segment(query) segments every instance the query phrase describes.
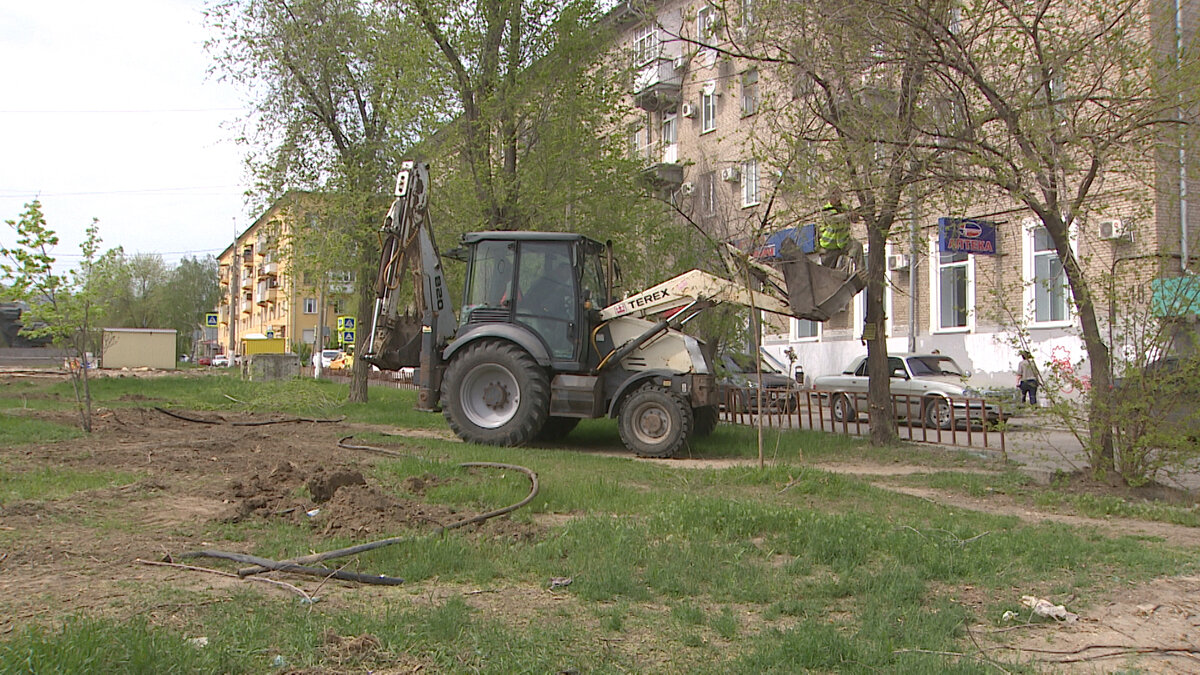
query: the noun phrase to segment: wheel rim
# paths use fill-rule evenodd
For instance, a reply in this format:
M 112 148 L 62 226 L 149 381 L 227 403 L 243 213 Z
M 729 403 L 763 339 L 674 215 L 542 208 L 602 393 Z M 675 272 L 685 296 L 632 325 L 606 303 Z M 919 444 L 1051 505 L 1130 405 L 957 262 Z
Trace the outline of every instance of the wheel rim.
M 848 403 L 847 398 L 843 395 L 839 395 L 834 399 L 833 408 L 833 414 L 835 421 L 841 422 L 848 418 Z
M 950 412 L 949 405 L 943 400 L 938 399 L 932 403 L 933 407 L 932 414 L 929 416 L 934 425 L 940 427 L 948 427 L 950 423 Z
M 472 369 L 465 378 L 460 389 L 460 403 L 464 414 L 471 423 L 482 428 L 496 428 L 504 425 L 515 416 L 520 403 L 520 389 L 516 378 L 511 371 L 501 365 L 492 363 L 480 365 Z
M 669 412 L 661 406 L 651 402 L 646 402 L 634 408 L 632 420 L 632 432 L 639 442 L 649 445 L 656 445 L 669 438 L 672 432 L 672 421 Z

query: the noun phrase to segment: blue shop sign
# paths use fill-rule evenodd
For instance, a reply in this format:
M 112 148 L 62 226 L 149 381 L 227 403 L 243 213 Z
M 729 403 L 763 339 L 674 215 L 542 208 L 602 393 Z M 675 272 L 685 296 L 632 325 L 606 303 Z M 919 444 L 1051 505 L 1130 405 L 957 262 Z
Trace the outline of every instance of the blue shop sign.
M 996 226 L 993 222 L 964 218 L 952 218 L 944 217 L 938 219 L 940 251 L 944 253 L 965 253 L 989 255 L 995 255 L 997 251 L 996 240 Z
M 787 228 L 776 232 L 767 237 L 765 243 L 754 250 L 753 257 L 760 259 L 772 259 L 777 258 L 781 255 L 784 243 L 790 240 L 803 253 L 814 253 L 816 244 L 816 224 L 808 224 L 797 227 Z

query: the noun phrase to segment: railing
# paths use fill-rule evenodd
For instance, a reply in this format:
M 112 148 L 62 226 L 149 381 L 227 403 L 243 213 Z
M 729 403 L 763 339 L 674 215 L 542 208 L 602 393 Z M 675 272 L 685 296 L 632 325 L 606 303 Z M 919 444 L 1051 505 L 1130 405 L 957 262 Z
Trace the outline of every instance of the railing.
M 720 419 L 726 423 L 755 425 L 760 419 L 765 427 L 783 429 L 807 429 L 852 435 L 867 435 L 870 427 L 867 394 L 833 392 L 791 388 L 763 388 L 760 405 L 759 390 L 752 388 L 727 388 L 721 404 Z M 897 434 L 902 440 L 951 446 L 993 448 L 1006 453 L 1005 423 L 1009 415 L 1000 405 L 978 398 L 954 398 L 926 397 L 898 394 L 891 397 Z

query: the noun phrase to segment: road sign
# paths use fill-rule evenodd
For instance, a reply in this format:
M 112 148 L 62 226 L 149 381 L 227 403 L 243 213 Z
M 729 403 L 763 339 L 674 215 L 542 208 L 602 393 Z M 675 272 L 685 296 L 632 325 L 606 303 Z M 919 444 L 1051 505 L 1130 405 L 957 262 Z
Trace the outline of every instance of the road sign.
M 337 327 L 339 331 L 348 330 L 352 331 L 355 327 L 355 317 L 351 316 L 339 316 L 337 319 Z
M 205 317 L 205 327 L 218 327 L 218 313 L 207 313 Z
M 355 340 L 355 334 L 353 330 L 347 330 L 341 332 L 341 340 L 342 344 L 353 344 Z

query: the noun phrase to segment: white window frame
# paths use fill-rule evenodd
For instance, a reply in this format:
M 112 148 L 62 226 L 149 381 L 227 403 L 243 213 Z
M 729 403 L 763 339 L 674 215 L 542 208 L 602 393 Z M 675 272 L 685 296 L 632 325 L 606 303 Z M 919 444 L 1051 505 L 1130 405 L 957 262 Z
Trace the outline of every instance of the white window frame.
M 711 43 L 714 37 L 712 29 L 717 18 L 717 11 L 715 7 L 705 2 L 697 11 L 697 21 L 696 25 L 697 35 L 697 41 L 701 43 Z M 709 58 L 715 56 L 715 50 L 705 47 L 701 47 L 699 54 L 702 58 Z
M 632 49 L 635 65 L 644 65 L 650 63 L 660 55 L 661 43 L 657 34 L 657 26 L 651 22 L 635 28 Z
M 717 102 L 717 95 L 715 91 L 715 82 L 708 82 L 702 89 L 700 102 L 701 134 L 713 132 L 716 128 Z
M 745 208 L 755 206 L 759 204 L 759 180 L 757 160 L 751 159 L 741 163 L 742 207 Z
M 930 243 L 929 258 L 930 309 L 929 313 L 930 321 L 929 329 L 931 333 L 970 333 L 975 331 L 976 323 L 976 266 L 975 255 L 966 252 L 966 260 L 955 262 L 942 262 L 940 247 L 940 226 L 935 231 Z M 943 268 L 960 267 L 966 270 L 966 323 L 962 326 L 942 326 L 941 305 L 941 276 Z
M 717 188 L 718 178 L 715 171 L 710 171 L 701 175 L 700 180 L 700 188 L 701 192 L 700 197 L 701 215 L 709 216 L 716 213 L 718 206 L 718 197 Z
M 1037 283 L 1036 274 L 1037 258 L 1053 254 L 1056 258 L 1058 253 L 1050 251 L 1034 251 L 1037 231 L 1044 227 L 1036 217 L 1023 220 L 1023 241 L 1022 254 L 1024 291 L 1023 296 L 1027 325 L 1032 328 L 1056 328 L 1073 326 L 1075 321 L 1073 303 L 1069 284 L 1064 270 L 1062 283 L 1064 312 L 1064 318 L 1041 321 L 1037 320 Z M 1073 251 L 1077 252 L 1078 242 L 1077 238 L 1078 230 L 1073 224 L 1070 233 L 1070 244 Z
M 758 93 L 759 73 L 757 69 L 751 69 L 744 72 L 741 77 L 741 113 L 743 117 L 754 115 L 757 111 L 759 106 Z
M 310 298 L 304 297 L 303 314 L 308 315 L 314 315 L 318 313 L 317 298 Z
M 790 322 L 790 332 L 789 339 L 793 342 L 820 342 L 822 333 L 822 322 L 803 319 L 792 318 Z M 800 325 L 810 325 L 812 328 L 812 335 L 801 334 Z
M 660 128 L 661 162 L 673 164 L 678 162 L 678 149 L 677 145 L 679 125 L 676 113 L 665 113 L 662 117 Z

